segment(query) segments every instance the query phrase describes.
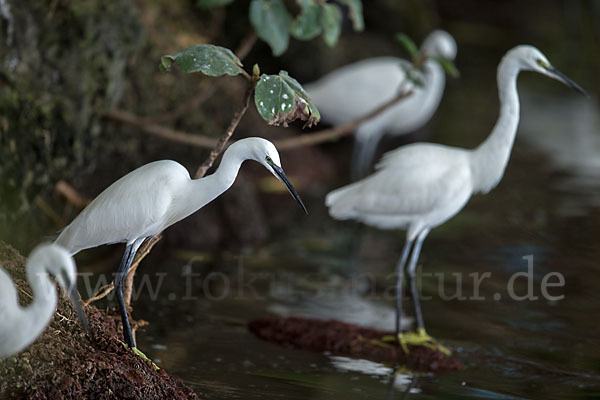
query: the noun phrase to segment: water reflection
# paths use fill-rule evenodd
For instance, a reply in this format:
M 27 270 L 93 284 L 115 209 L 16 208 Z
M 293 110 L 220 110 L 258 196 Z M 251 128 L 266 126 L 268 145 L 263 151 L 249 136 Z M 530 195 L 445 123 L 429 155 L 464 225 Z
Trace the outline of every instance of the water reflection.
M 521 137 L 548 157 L 552 168 L 556 171 L 568 172 L 568 175 L 562 176 L 554 183 L 555 188 L 569 194 L 558 210 L 561 216 L 585 215 L 589 207 L 600 207 L 600 106 L 597 100 L 573 96 L 552 97 L 547 94 L 541 95 L 523 90 L 521 95 L 523 114 L 520 131 Z
M 402 370 L 371 361 L 337 356 L 330 356 L 331 363 L 340 371 L 348 372 L 357 372 L 377 378 L 383 383 L 387 383 L 388 387 L 387 399 L 390 400 L 397 398 L 398 393 L 402 394 L 401 399 L 407 399 L 411 393 L 416 394 L 421 393 L 420 389 L 416 387 L 417 377 L 418 376 L 402 372 Z
M 338 285 L 329 285 L 319 291 L 317 296 L 313 293 L 303 295 L 298 291 L 288 287 L 276 289 L 271 293 L 277 293 L 273 303 L 268 306 L 268 311 L 282 317 L 295 316 L 327 320 L 334 319 L 344 322 L 377 329 L 393 331 L 395 321 L 395 310 L 391 303 L 366 298 L 360 294 L 358 290 L 351 288 L 345 287 L 341 278 Z M 409 329 L 413 321 L 412 317 L 404 317 L 401 323 L 403 329 Z

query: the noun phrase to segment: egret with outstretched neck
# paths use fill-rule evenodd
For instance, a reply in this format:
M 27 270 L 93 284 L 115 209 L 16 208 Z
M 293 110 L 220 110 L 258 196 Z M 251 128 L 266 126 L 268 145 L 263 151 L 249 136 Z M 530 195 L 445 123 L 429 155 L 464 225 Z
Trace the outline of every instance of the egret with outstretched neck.
M 22 351 L 37 339 L 43 332 L 50 321 L 56 309 L 57 301 L 57 294 L 54 283 L 50 279 L 50 275 L 54 277 L 64 292 L 69 295 L 84 328 L 88 330 L 87 321 L 79 300 L 76 285 L 76 269 L 74 261 L 66 250 L 55 244 L 43 244 L 36 247 L 31 253 L 26 264 L 26 271 L 27 279 L 32 290 L 33 300 L 26 308 L 19 305 L 17 291 L 8 274 L 0 268 L 0 359 L 14 355 Z
M 395 57 L 375 57 L 344 66 L 305 86 L 313 102 L 319 110 L 324 121 L 335 124 L 344 124 L 364 115 L 396 96 L 400 89 L 414 92 L 410 96 L 402 100 L 385 111 L 360 125 L 355 131 L 355 141 L 351 167 L 353 179 L 365 176 L 371 164 L 378 144 L 384 134 L 400 135 L 412 132 L 424 126 L 431 118 L 437 109 L 443 95 L 445 84 L 445 72 L 441 65 L 433 58 L 439 57 L 454 61 L 457 51 L 456 42 L 450 34 L 444 31 L 436 30 L 429 34 L 423 42 L 420 51 L 426 59 L 421 70 L 416 70 L 410 61 Z M 419 87 L 407 78 L 407 71 L 411 71 L 423 85 Z
M 470 150 L 428 143 L 411 144 L 385 154 L 375 173 L 362 180 L 331 192 L 326 196 L 326 204 L 332 217 L 340 220 L 353 219 L 368 225 L 383 229 L 406 229 L 406 241 L 396 268 L 396 338 L 406 350 L 406 343 L 419 344 L 433 343 L 432 339 L 426 334 L 414 277 L 419 256 L 423 243 L 430 230 L 442 224 L 460 211 L 474 193 L 487 193 L 500 182 L 508 162 L 519 122 L 519 101 L 516 83 L 520 71 L 534 71 L 558 80 L 580 92 L 585 93 L 579 86 L 551 65 L 543 54 L 532 46 L 522 45 L 509 50 L 498 65 L 497 80 L 500 103 L 500 115 L 489 137 L 477 148 Z M 417 334 L 404 335 L 400 329 L 400 320 L 402 313 L 401 293 L 405 268 L 407 262 L 406 272 L 417 324 Z
M 218 169 L 211 175 L 198 179 L 192 179 L 184 166 L 172 160 L 162 160 L 147 164 L 133 171 L 116 181 L 95 198 L 60 234 L 56 242 L 73 254 L 85 249 L 107 244 L 125 242 L 126 246 L 115 280 L 115 289 L 121 313 L 125 343 L 137 353 L 128 317 L 123 294 L 125 279 L 138 249 L 145 239 L 157 234 L 200 209 L 227 190 L 234 182 L 242 163 L 246 160 L 253 160 L 260 163 L 285 185 L 290 193 L 306 213 L 306 208 L 282 169 L 279 155 L 274 145 L 267 140 L 260 138 L 246 138 L 233 143 L 224 153 Z

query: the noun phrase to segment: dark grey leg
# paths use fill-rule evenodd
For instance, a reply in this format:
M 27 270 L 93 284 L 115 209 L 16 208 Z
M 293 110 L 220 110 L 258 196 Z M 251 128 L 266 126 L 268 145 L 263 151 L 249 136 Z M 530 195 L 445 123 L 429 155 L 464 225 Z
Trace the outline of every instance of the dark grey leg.
M 418 236 L 415 243 L 411 257 L 411 259 L 407 269 L 407 277 L 410 288 L 411 298 L 413 302 L 416 320 L 419 333 L 424 331 L 424 323 L 419 300 L 419 294 L 416 286 L 415 275 L 417 263 L 424 239 L 429 234 L 429 229 L 424 229 Z
M 403 282 L 404 268 L 410 252 L 413 242 L 412 240 L 406 240 L 402 254 L 396 266 L 396 313 L 395 326 L 396 338 L 401 332 L 402 303 L 403 291 Z
M 135 242 L 127 245 L 125 251 L 115 278 L 114 285 L 119 305 L 122 320 L 124 340 L 128 347 L 132 348 L 136 347 L 133 338 L 133 336 L 124 299 L 124 284 L 130 267 L 137 251 L 143 240 Z
M 362 143 L 355 139 L 352 158 L 351 173 L 351 177 L 352 181 L 356 181 L 365 177 L 370 171 L 377 147 L 380 140 L 380 135 L 374 134 L 371 132 L 367 135 L 368 139 Z

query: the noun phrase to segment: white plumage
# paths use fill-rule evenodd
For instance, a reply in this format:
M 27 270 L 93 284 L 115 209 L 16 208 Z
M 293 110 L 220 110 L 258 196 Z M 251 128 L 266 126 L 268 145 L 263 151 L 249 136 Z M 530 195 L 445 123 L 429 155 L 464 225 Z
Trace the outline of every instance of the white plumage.
M 434 114 L 440 102 L 445 87 L 445 72 L 439 63 L 430 58 L 424 63 L 422 73 L 415 71 L 415 75 L 423 82 L 423 87 L 416 86 L 406 78 L 406 70 L 413 69 L 412 64 L 404 59 L 392 57 L 379 57 L 365 60 L 339 68 L 313 83 L 306 85 L 306 89 L 322 116 L 323 120 L 335 124 L 344 124 L 363 115 L 396 96 L 401 87 L 405 90 L 412 90 L 413 94 L 380 114 L 360 125 L 355 132 L 355 146 L 352 165 L 354 175 L 364 175 L 370 165 L 378 143 L 385 133 L 397 135 L 411 132 L 423 126 Z M 453 60 L 456 55 L 456 44 L 451 35 L 444 31 L 434 31 L 424 40 L 421 51 L 429 55 Z
M 54 284 L 49 278 L 50 274 L 54 277 L 65 292 L 71 295 L 83 324 L 87 327 L 85 317 L 78 302 L 76 287 L 76 269 L 74 261 L 66 250 L 55 244 L 43 244 L 36 247 L 31 253 L 26 265 L 27 278 L 33 292 L 33 301 L 26 307 L 19 306 L 17 291 L 8 274 L 0 268 L 0 359 L 16 354 L 22 351 L 39 337 L 49 323 L 56 309 L 57 295 Z
M 186 169 L 175 161 L 165 160 L 149 163 L 129 173 L 112 184 L 93 200 L 60 234 L 55 242 L 74 254 L 85 249 L 111 243 L 126 242 L 127 246 L 115 283 L 116 294 L 120 304 L 126 342 L 130 347 L 134 347 L 127 315 L 124 310 L 123 291 L 123 281 L 139 247 L 147 237 L 155 235 L 201 208 L 223 193 L 234 183 L 241 164 L 246 160 L 253 160 L 259 162 L 285 184 L 292 195 L 306 212 L 304 204 L 282 170 L 279 155 L 274 145 L 267 140 L 260 138 L 246 138 L 233 143 L 225 152 L 219 167 L 212 175 L 199 179 L 192 179 Z
M 381 229 L 405 229 L 407 233 L 405 248 L 397 267 L 398 278 L 397 291 L 401 289 L 405 263 L 412 247 L 412 255 L 407 270 L 419 331 L 424 335 L 424 327 L 413 278 L 422 243 L 430 230 L 440 225 L 459 212 L 474 193 L 487 193 L 499 183 L 508 162 L 519 120 L 519 102 L 516 83 L 519 72 L 523 70 L 535 71 L 556 79 L 584 93 L 582 89 L 552 66 L 541 52 L 532 46 L 517 46 L 508 52 L 499 64 L 497 78 L 501 108 L 499 118 L 490 136 L 476 149 L 470 150 L 426 143 L 411 144 L 385 154 L 375 173 L 357 182 L 333 191 L 327 195 L 325 202 L 332 217 L 340 220 L 353 219 Z M 397 299 L 397 333 L 399 333 L 399 321 L 401 313 L 401 302 Z

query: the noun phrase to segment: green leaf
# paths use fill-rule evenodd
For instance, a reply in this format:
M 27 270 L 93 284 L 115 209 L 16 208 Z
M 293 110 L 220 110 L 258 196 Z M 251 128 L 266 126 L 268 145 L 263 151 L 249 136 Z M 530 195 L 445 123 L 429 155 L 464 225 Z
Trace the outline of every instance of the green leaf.
M 159 67 L 163 71 L 169 71 L 174 63 L 185 72 L 189 73 L 196 72 L 201 72 L 210 76 L 221 76 L 226 74 L 234 76 L 242 73 L 242 63 L 234 53 L 229 49 L 218 46 L 205 44 L 193 45 L 174 55 L 168 55 L 161 57 L 161 63 Z
M 225 6 L 232 3 L 234 1 L 232 0 L 197 0 L 196 4 L 199 8 L 206 9 L 223 6 Z
M 395 36 L 396 40 L 397 40 L 404 46 L 406 50 L 413 59 L 417 57 L 419 52 L 418 48 L 414 41 L 407 35 L 403 33 L 397 33 Z
M 299 83 L 293 78 L 289 76 L 287 72 L 282 70 L 278 75 L 269 75 L 263 74 L 257 83 L 255 91 L 255 103 L 258 111 L 262 118 L 267 121 L 270 125 L 282 125 L 286 128 L 289 123 L 298 119 L 306 121 L 305 126 L 311 126 L 320 121 L 320 115 L 317 109 L 312 103 L 308 95 Z
M 440 64 L 443 68 L 447 74 L 453 78 L 458 78 L 460 75 L 460 73 L 452 61 L 442 57 L 435 56 L 431 56 L 431 58 Z
M 292 21 L 292 18 L 282 0 L 251 0 L 249 13 L 250 15 L 250 20 L 259 38 L 268 43 L 272 50 L 274 56 L 278 56 L 284 53 L 288 46 L 289 42 L 289 32 Z
M 314 0 L 298 0 L 302 10 L 291 26 L 290 33 L 296 38 L 302 40 L 310 40 L 316 37 L 323 31 L 320 23 L 321 11 L 321 6 Z
M 321 23 L 324 32 L 323 37 L 326 44 L 330 47 L 334 47 L 338 40 L 341 30 L 342 15 L 340 10 L 338 6 L 329 4 L 324 4 L 322 7 L 321 19 Z
M 339 2 L 348 6 L 350 11 L 350 17 L 353 23 L 353 27 L 355 31 L 360 31 L 364 30 L 364 23 L 362 1 L 360 0 L 339 0 Z

